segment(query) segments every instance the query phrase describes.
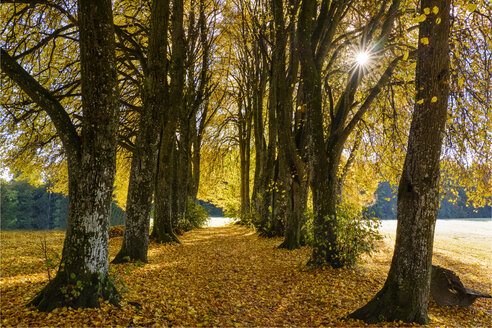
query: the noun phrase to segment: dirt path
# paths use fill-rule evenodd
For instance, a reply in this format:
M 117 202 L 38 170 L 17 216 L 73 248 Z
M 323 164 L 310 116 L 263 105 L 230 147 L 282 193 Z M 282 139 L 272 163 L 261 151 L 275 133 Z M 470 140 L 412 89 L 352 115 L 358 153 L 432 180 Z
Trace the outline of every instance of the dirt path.
M 121 281 L 131 291 L 123 294 L 122 308 L 118 309 L 104 303 L 101 309 L 70 310 L 61 308 L 53 313 L 41 313 L 24 305 L 46 282 L 46 276 L 36 243 L 41 233 L 2 232 L 2 254 L 1 303 L 2 326 L 94 326 L 98 327 L 117 326 L 269 326 L 365 326 L 361 323 L 341 320 L 343 316 L 361 306 L 381 288 L 390 265 L 392 242 L 388 239 L 379 243 L 380 251 L 352 269 L 339 269 L 310 270 L 304 266 L 311 252 L 308 248 L 292 251 L 278 249 L 281 239 L 260 239 L 253 231 L 237 226 L 197 229 L 180 237 L 182 243 L 178 245 L 151 244 L 148 264 L 133 263 L 112 265 L 111 270 L 117 281 Z M 489 314 L 492 302 L 488 300 L 476 302 L 470 309 L 439 309 L 431 302 L 430 313 L 433 326 L 490 326 L 492 322 Z M 460 262 L 443 256 L 437 259 L 440 264 L 457 268 L 461 265 L 468 267 L 470 273 L 462 279 L 471 287 L 491 292 L 487 277 L 476 269 L 473 262 Z M 49 249 L 60 250 L 63 232 L 48 234 Z M 121 241 L 120 237 L 110 240 L 110 253 L 113 257 L 119 249 Z

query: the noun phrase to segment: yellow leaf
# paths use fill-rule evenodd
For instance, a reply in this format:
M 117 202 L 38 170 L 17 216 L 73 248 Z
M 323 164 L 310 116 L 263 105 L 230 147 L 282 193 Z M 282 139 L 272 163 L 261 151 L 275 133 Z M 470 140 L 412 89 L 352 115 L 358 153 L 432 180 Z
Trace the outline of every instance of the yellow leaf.
M 403 60 L 406 61 L 407 60 L 409 56 L 409 52 L 407 51 L 406 51 L 403 56 Z
M 425 21 L 427 16 L 424 14 L 419 15 L 418 18 L 417 16 L 415 20 L 417 21 L 415 22 L 420 22 L 418 23 Z
M 431 11 L 430 8 L 424 8 L 424 13 L 427 15 L 429 15 Z
M 417 101 L 417 104 L 423 104 L 424 100 L 423 99 L 419 99 L 421 100 Z
M 431 103 L 433 103 L 437 102 L 437 98 L 435 95 L 433 98 L 432 96 Z
M 441 22 L 441 18 L 437 18 L 436 20 L 436 24 L 440 24 Z
M 422 38 L 421 39 L 421 43 L 425 45 L 429 44 L 429 39 L 426 37 Z
M 432 10 L 433 13 L 436 14 L 439 12 L 439 8 L 436 6 L 434 6 Z
M 472 12 L 476 10 L 477 8 L 477 4 L 471 4 L 467 6 L 467 10 L 470 12 Z

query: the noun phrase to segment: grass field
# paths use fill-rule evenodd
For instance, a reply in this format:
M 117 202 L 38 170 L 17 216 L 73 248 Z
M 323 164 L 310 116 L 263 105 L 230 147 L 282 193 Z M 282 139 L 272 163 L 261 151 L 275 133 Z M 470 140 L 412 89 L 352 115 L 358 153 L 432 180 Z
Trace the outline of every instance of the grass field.
M 1 232 L 1 326 L 86 326 L 95 327 L 118 326 L 355 326 L 365 326 L 362 322 L 342 320 L 344 316 L 367 302 L 381 287 L 384 282 L 391 259 L 394 234 L 385 232 L 386 238 L 378 244 L 379 250 L 372 258 L 367 257 L 353 269 L 340 269 L 310 270 L 305 265 L 310 253 L 308 248 L 292 251 L 278 249 L 281 239 L 260 239 L 253 231 L 235 226 L 198 229 L 180 236 L 182 244 L 174 246 L 151 244 L 149 251 L 149 264 L 134 263 L 111 265 L 111 273 L 130 290 L 122 295 L 121 310 L 103 302 L 101 309 L 58 309 L 51 313 L 42 313 L 25 305 L 48 281 L 41 241 L 46 238 L 49 257 L 56 257 L 54 253 L 61 253 L 64 232 Z M 473 239 L 467 240 L 438 237 L 436 242 L 434 263 L 456 271 L 466 286 L 492 294 L 491 281 L 492 263 L 489 252 Z M 469 308 L 439 308 L 431 299 L 429 313 L 432 327 L 492 327 L 492 301 L 479 299 Z M 121 245 L 121 236 L 110 240 L 110 256 L 114 256 Z M 385 323 L 390 326 L 406 326 L 402 323 Z

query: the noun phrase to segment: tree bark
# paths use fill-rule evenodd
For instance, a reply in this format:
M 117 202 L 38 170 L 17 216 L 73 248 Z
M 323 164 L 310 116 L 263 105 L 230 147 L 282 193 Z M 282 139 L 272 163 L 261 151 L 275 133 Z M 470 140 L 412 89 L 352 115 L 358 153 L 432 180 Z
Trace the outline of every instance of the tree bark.
M 173 208 L 173 224 L 177 229 L 178 234 L 183 232 L 179 222 L 182 222 L 186 216 L 186 206 L 190 180 L 189 172 L 190 174 L 190 153 L 191 153 L 189 121 L 185 112 L 180 121 L 178 147 L 176 148 L 175 175 L 175 181 L 173 195 L 176 199 L 176 208 Z
M 175 161 L 174 156 L 176 156 L 175 143 L 174 141 L 166 141 L 161 139 L 160 152 L 159 150 L 158 175 L 156 180 L 155 195 L 155 205 L 154 226 L 151 234 L 151 238 L 158 242 L 165 243 L 179 243 L 179 240 L 174 232 L 173 225 L 173 210 L 176 211 L 176 204 L 173 204 L 177 197 L 173 197 L 175 176 Z M 162 148 L 165 146 L 169 148 Z
M 425 21 L 419 24 L 419 46 L 416 70 L 416 101 L 409 136 L 407 153 L 399 186 L 397 209 L 398 220 L 396 242 L 391 266 L 384 286 L 370 302 L 350 315 L 350 317 L 364 320 L 368 323 L 399 320 L 424 324 L 429 322 L 427 313 L 431 274 L 431 267 L 434 231 L 439 201 L 440 156 L 446 118 L 449 89 L 449 58 L 450 0 L 421 0 L 421 13 L 426 8 L 439 8 L 438 14 L 431 12 Z
M 172 173 L 168 170 L 173 166 L 171 156 L 171 152 L 175 151 L 176 130 L 177 122 L 182 115 L 184 99 L 185 58 L 186 54 L 183 23 L 183 0 L 174 0 L 172 8 L 173 8 L 171 21 L 172 29 L 171 42 L 172 40 L 170 76 L 171 78 L 169 99 L 161 135 L 161 139 L 159 153 L 159 160 L 155 196 L 155 212 L 154 231 L 151 233 L 157 242 L 179 242 L 173 231 L 173 221 L 169 222 L 169 218 L 175 217 L 179 211 L 177 199 L 173 189 L 169 188 L 173 185 L 172 178 Z
M 271 215 L 268 210 L 272 191 L 267 185 L 273 180 L 274 172 L 275 147 L 276 141 L 275 118 L 274 112 L 269 112 L 268 143 L 265 137 L 264 110 L 264 105 L 263 105 L 267 80 L 266 59 L 261 55 L 259 44 L 260 40 L 256 40 L 253 49 L 255 73 L 256 79 L 254 85 L 259 87 L 252 88 L 253 96 L 252 102 L 255 151 L 255 169 L 252 196 L 253 220 L 254 225 L 261 231 L 263 231 L 266 223 Z
M 62 113 L 61 106 L 55 111 L 33 98 L 49 114 L 57 128 L 67 153 L 69 184 L 69 204 L 67 228 L 60 266 L 56 276 L 37 295 L 30 303 L 43 311 L 49 311 L 60 306 L 85 307 L 99 307 L 99 297 L 118 305 L 119 295 L 112 281 L 108 275 L 108 254 L 109 224 L 116 159 L 116 153 L 118 122 L 118 95 L 115 56 L 115 44 L 111 2 L 82 0 L 78 4 L 79 32 L 80 38 L 82 97 L 83 114 L 82 123 L 82 134 L 79 140 L 71 131 L 75 131 L 67 115 Z M 2 57 L 2 71 L 4 66 Z
M 137 261 L 147 262 L 147 254 L 149 239 L 150 213 L 157 169 L 158 150 L 160 137 L 159 130 L 162 125 L 163 114 L 162 110 L 166 103 L 167 85 L 167 69 L 166 65 L 167 55 L 167 35 L 169 15 L 169 0 L 153 1 L 151 11 L 151 25 L 149 39 L 147 74 L 145 78 L 143 104 L 132 160 L 128 191 L 123 242 L 121 249 L 112 263 L 120 263 L 132 260 Z
M 282 0 L 273 0 L 271 4 L 274 27 L 274 36 L 272 62 L 271 105 L 275 108 L 278 122 L 279 172 L 278 180 L 279 192 L 279 215 L 284 218 L 285 226 L 285 241 L 278 247 L 290 249 L 300 248 L 301 227 L 305 208 L 304 194 L 303 194 L 306 176 L 305 167 L 295 143 L 294 132 L 292 125 L 293 109 L 293 88 L 288 85 L 288 76 L 297 76 L 297 63 L 291 60 L 290 69 L 294 71 L 287 73 L 286 62 L 287 34 L 283 10 L 284 5 Z M 296 52 L 295 42 L 290 42 L 294 47 L 290 52 Z M 296 37 L 294 33 L 291 37 Z

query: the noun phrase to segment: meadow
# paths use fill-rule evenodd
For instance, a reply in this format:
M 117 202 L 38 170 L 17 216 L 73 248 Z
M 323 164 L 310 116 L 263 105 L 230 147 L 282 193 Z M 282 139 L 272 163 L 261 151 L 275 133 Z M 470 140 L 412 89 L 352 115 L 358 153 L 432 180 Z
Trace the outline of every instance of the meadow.
M 123 296 L 120 309 L 104 302 L 100 309 L 81 309 L 61 308 L 49 313 L 40 312 L 26 305 L 48 281 L 47 261 L 52 268 L 60 254 L 64 236 L 64 231 L 1 231 L 1 326 L 13 326 L 113 327 L 122 326 L 279 326 L 367 326 L 361 322 L 343 319 L 347 314 L 366 303 L 381 287 L 384 282 L 391 261 L 394 233 L 384 231 L 384 239 L 378 242 L 378 251 L 371 257 L 367 256 L 353 268 L 313 270 L 305 266 L 310 254 L 309 248 L 292 251 L 277 248 L 282 239 L 261 239 L 253 230 L 233 225 L 224 227 L 209 227 L 188 232 L 181 236 L 181 245 L 167 245 L 151 243 L 149 251 L 149 264 L 133 263 L 109 265 Z M 492 294 L 491 282 L 492 262 L 489 252 L 471 238 L 466 242 L 448 237 L 436 237 L 434 263 L 455 271 L 466 286 Z M 492 323 L 492 300 L 479 298 L 470 308 L 439 308 L 431 298 L 429 311 L 431 327 L 490 327 Z M 110 239 L 110 257 L 114 256 L 119 249 L 122 237 Z M 383 323 L 387 326 L 409 326 L 401 322 Z M 42 244 L 46 240 L 46 257 Z M 51 269 L 49 276 L 53 277 L 55 269 Z

